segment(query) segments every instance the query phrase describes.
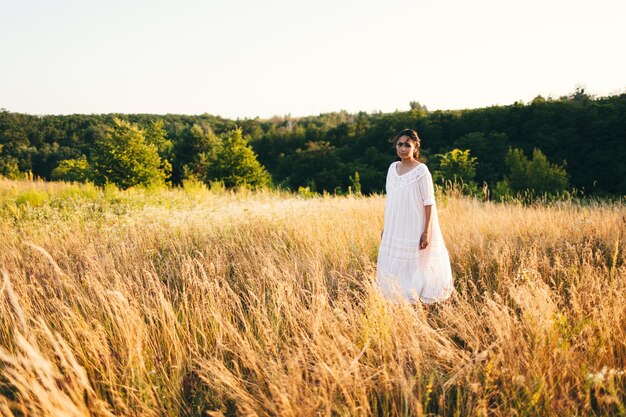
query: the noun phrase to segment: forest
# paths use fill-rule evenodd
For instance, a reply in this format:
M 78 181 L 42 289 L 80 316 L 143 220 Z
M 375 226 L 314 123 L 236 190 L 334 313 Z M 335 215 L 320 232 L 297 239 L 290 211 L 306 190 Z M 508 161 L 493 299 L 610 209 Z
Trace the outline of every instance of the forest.
M 579 87 L 573 94 L 556 99 L 537 97 L 528 103 L 517 102 L 511 105 L 452 111 L 430 111 L 418 102 L 411 102 L 408 111 L 350 113 L 342 111 L 306 117 L 276 116 L 269 119 L 228 119 L 210 114 L 194 115 L 113 114 L 91 115 L 28 115 L 1 109 L 0 114 L 0 175 L 9 178 L 28 176 L 49 180 L 91 181 L 97 184 L 113 182 L 123 188 L 153 182 L 177 185 L 190 178 L 206 182 L 220 181 L 227 186 L 274 186 L 289 190 L 305 189 L 314 192 L 344 193 L 353 192 L 368 194 L 383 191 L 387 166 L 396 158 L 390 139 L 403 128 L 414 128 L 421 137 L 421 154 L 438 182 L 459 180 L 471 194 L 484 187 L 503 193 L 528 189 L 541 193 L 574 190 L 582 195 L 609 196 L 626 196 L 626 94 L 604 97 L 592 97 Z

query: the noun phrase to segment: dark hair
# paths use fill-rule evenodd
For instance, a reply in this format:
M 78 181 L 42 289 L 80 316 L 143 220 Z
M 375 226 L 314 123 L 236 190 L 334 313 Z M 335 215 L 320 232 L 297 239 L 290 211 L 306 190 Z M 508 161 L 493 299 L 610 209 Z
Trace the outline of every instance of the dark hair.
M 413 156 L 416 160 L 420 160 L 419 157 L 420 144 L 421 142 L 419 137 L 416 131 L 411 129 L 404 129 L 397 134 L 391 141 L 392 141 L 395 147 L 398 141 L 401 137 L 406 136 L 410 139 L 408 140 L 413 143 L 415 147 L 414 155 Z

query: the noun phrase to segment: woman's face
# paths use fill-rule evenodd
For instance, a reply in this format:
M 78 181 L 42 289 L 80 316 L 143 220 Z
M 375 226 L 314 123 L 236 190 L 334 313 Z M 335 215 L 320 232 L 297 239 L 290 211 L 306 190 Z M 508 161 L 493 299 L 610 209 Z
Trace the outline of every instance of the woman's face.
M 402 159 L 412 159 L 416 148 L 414 144 L 408 136 L 401 136 L 396 142 L 396 151 L 398 156 Z

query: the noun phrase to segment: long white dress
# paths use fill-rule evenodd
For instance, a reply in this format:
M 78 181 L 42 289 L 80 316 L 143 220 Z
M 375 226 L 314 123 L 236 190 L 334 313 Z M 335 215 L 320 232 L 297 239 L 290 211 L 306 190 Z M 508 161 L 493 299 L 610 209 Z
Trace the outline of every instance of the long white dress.
M 447 299 L 453 292 L 452 274 L 448 252 L 444 242 L 439 223 L 431 174 L 424 162 L 403 175 L 399 175 L 396 168 L 399 162 L 395 162 L 390 165 L 387 175 L 386 188 L 386 200 L 383 235 L 378 254 L 376 284 L 386 298 L 397 299 L 403 297 L 412 303 L 418 302 L 431 303 Z M 425 210 L 426 205 L 431 205 L 431 240 L 427 248 L 420 250 L 419 246 L 420 238 L 424 230 Z

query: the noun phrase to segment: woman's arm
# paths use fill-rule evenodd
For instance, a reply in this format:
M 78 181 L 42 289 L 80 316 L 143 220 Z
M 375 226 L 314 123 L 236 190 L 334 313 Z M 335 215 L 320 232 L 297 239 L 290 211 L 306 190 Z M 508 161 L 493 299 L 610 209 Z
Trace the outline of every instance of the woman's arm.
M 431 228 L 432 218 L 432 208 L 435 203 L 434 187 L 432 177 L 429 172 L 421 178 L 418 183 L 422 200 L 422 204 L 424 205 L 424 229 L 420 238 L 420 249 L 425 249 L 430 243 L 431 234 L 432 226 Z
M 425 249 L 429 245 L 430 241 L 431 233 L 432 205 L 425 205 L 424 208 L 424 216 L 425 214 L 424 225 L 425 225 L 424 230 L 420 238 L 420 249 Z

